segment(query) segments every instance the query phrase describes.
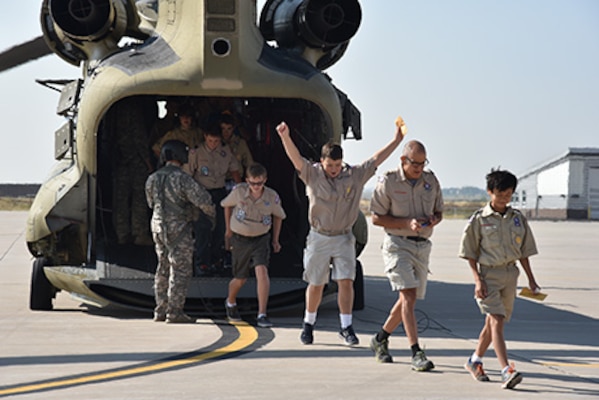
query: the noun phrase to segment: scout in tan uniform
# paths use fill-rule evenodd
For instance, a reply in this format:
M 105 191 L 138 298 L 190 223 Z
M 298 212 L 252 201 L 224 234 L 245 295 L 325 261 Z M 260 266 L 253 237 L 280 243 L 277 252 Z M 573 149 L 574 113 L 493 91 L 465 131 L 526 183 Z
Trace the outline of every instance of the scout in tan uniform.
M 385 161 L 397 147 L 407 132 L 402 119 L 396 126 L 393 140 L 362 164 L 357 166 L 343 165 L 343 150 L 338 144 L 328 143 L 323 146 L 319 163 L 312 163 L 301 156 L 291 138 L 288 126 L 283 122 L 276 128 L 289 158 L 305 184 L 309 202 L 309 221 L 311 228 L 307 238 L 304 254 L 304 280 L 309 283 L 306 292 L 306 308 L 300 340 L 304 344 L 311 344 L 313 340 L 313 327 L 316 321 L 317 311 L 322 299 L 324 285 L 328 283 L 331 263 L 332 267 L 331 277 L 338 283 L 338 303 L 341 327 L 339 334 L 347 345 L 357 345 L 359 341 L 352 327 L 353 282 L 356 273 L 355 242 L 351 229 L 358 216 L 359 204 L 365 183 L 373 176 L 378 166 Z
M 240 165 L 240 174 L 243 179 L 245 170 L 254 163 L 253 158 L 247 143 L 243 138 L 235 134 L 235 118 L 230 114 L 224 112 L 221 116 L 220 127 L 224 144 L 228 145 L 237 159 Z M 227 181 L 233 178 L 228 173 L 227 177 Z
M 526 219 L 522 213 L 508 205 L 517 185 L 517 178 L 508 171 L 493 170 L 486 176 L 487 190 L 491 200 L 487 205 L 473 214 L 463 234 L 460 247 L 459 257 L 467 259 L 475 280 L 475 298 L 482 313 L 486 314 L 485 323 L 479 335 L 479 341 L 475 351 L 464 366 L 477 381 L 489 381 L 488 376 L 484 373 L 482 359 L 491 342 L 502 369 L 503 388 L 511 389 L 522 381 L 522 375 L 508 361 L 507 351 L 504 335 L 504 322 L 509 321 L 513 310 L 519 272 L 515 261 L 519 261 L 527 276 L 530 289 L 534 292 L 541 290 L 535 280 L 528 258 L 538 253 L 534 238 Z
M 196 149 L 190 150 L 189 163 L 186 167 L 186 172 L 190 173 L 196 181 L 203 185 L 212 196 L 212 200 L 216 207 L 216 226 L 212 232 L 211 225 L 205 218 L 201 217 L 196 221 L 194 230 L 195 234 L 195 241 L 194 268 L 197 275 L 208 275 L 213 266 L 217 268 L 221 267 L 224 255 L 224 245 L 225 223 L 223 209 L 220 204 L 227 194 L 225 187 L 225 175 L 230 172 L 235 182 L 239 183 L 241 179 L 239 173 L 239 165 L 235 157 L 227 146 L 222 145 L 220 132 L 218 128 L 208 129 L 204 134 L 204 142 Z M 223 272 L 218 269 L 211 272 Z
M 241 321 L 236 302 L 237 295 L 249 276 L 251 268 L 254 268 L 257 288 L 258 306 L 257 324 L 261 327 L 271 327 L 272 323 L 268 320 L 266 312 L 270 286 L 268 271 L 268 267 L 270 255 L 270 231 L 272 226 L 272 246 L 275 253 L 280 251 L 279 237 L 281 229 L 282 221 L 286 216 L 278 194 L 272 189 L 264 186 L 267 179 L 267 171 L 261 164 L 253 164 L 248 168 L 246 182 L 238 185 L 231 192 L 221 203 L 224 210 L 226 225 L 226 237 L 230 240 L 232 256 L 233 279 L 229 282 L 229 290 L 225 305 L 227 317 L 230 321 Z
M 193 110 L 187 107 L 181 107 L 178 113 L 179 126 L 170 130 L 152 146 L 154 153 L 158 156 L 163 143 L 169 140 L 176 140 L 184 142 L 190 149 L 194 149 L 198 147 L 204 139 L 200 130 L 193 125 Z
M 399 291 L 399 296 L 380 331 L 371 340 L 370 345 L 378 362 L 389 363 L 393 362 L 388 350 L 388 339 L 391 334 L 402 322 L 412 351 L 411 368 L 417 371 L 427 371 L 434 368 L 434 364 L 427 359 L 418 342 L 418 333 L 415 315 L 415 304 L 417 299 L 424 299 L 426 290 L 429 258 L 432 245 L 429 239 L 433 232 L 433 227 L 442 220 L 443 202 L 441 189 L 438 181 L 432 172 L 423 170 L 428 163 L 425 147 L 422 143 L 413 140 L 406 143 L 401 158 L 401 165 L 397 170 L 388 172 L 379 181 L 373 193 L 371 208 L 373 225 L 384 227 L 386 233 L 382 247 L 385 269 L 393 291 Z

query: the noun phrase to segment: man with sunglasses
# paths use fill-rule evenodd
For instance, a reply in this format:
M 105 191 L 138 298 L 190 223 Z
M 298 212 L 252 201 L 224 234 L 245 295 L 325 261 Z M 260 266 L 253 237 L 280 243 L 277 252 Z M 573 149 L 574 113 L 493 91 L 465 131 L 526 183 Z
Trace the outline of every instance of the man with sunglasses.
M 284 121 L 276 127 L 287 155 L 304 183 L 309 200 L 309 220 L 311 228 L 307 238 L 304 253 L 304 271 L 303 278 L 308 284 L 306 291 L 306 308 L 300 340 L 305 345 L 313 344 L 313 328 L 316 321 L 318 307 L 322 300 L 323 290 L 329 279 L 329 275 L 337 282 L 338 288 L 337 298 L 341 328 L 338 335 L 347 346 L 354 346 L 360 343 L 352 327 L 352 309 L 354 297 L 353 283 L 356 273 L 355 238 L 352 233 L 352 227 L 358 217 L 359 207 L 364 185 L 375 173 L 378 166 L 385 161 L 398 146 L 407 132 L 403 119 L 398 118 L 393 138 L 389 143 L 360 165 L 350 166 L 343 164 L 343 152 L 340 145 L 330 142 L 322 146 L 320 163 L 313 163 L 301 156 L 291 137 L 288 125 Z
M 415 309 L 416 299 L 424 299 L 426 290 L 429 258 L 432 244 L 429 239 L 433 232 L 433 227 L 442 221 L 443 199 L 439 182 L 432 172 L 424 169 L 428 162 L 425 146 L 421 142 L 413 140 L 406 143 L 402 153 L 400 168 L 387 172 L 379 181 L 372 195 L 371 208 L 373 224 L 384 228 L 386 233 L 382 247 L 385 270 L 393 290 L 399 292 L 399 298 L 393 306 L 381 330 L 371 340 L 370 345 L 378 362 L 385 363 L 394 362 L 388 350 L 388 339 L 391 334 L 402 322 L 412 351 L 411 368 L 416 371 L 428 371 L 434 368 L 434 364 L 428 360 L 419 345 Z
M 267 307 L 270 285 L 268 270 L 270 254 L 271 237 L 270 232 L 272 226 L 272 249 L 277 254 L 281 249 L 279 238 L 282 222 L 286 215 L 282 207 L 280 198 L 276 191 L 265 186 L 267 178 L 267 172 L 264 166 L 254 163 L 246 170 L 246 183 L 237 184 L 228 196 L 222 200 L 221 204 L 224 209 L 226 228 L 225 236 L 231 244 L 233 278 L 230 282 L 228 294 L 225 304 L 227 319 L 232 322 L 241 320 L 236 301 L 237 295 L 250 275 L 250 271 L 253 267 L 255 273 L 258 303 L 257 326 L 271 328 L 272 324 L 267 317 Z

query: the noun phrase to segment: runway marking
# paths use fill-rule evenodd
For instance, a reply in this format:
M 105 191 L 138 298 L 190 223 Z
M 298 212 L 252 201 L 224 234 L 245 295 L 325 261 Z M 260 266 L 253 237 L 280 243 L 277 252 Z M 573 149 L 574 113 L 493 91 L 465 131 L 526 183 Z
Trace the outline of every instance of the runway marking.
M 175 356 L 180 358 L 170 359 L 162 361 L 159 360 L 148 365 L 128 367 L 89 374 L 84 376 L 60 378 L 38 383 L 26 384 L 22 384 L 8 388 L 0 389 L 0 397 L 11 395 L 58 389 L 72 386 L 133 377 L 139 375 L 159 372 L 163 371 L 187 366 L 211 359 L 216 359 L 231 355 L 244 349 L 249 347 L 257 341 L 259 337 L 258 332 L 254 327 L 244 322 L 230 323 L 237 329 L 238 335 L 237 339 L 230 343 L 215 350 L 204 353 L 200 350 Z M 185 354 L 190 354 L 190 356 L 185 357 Z
M 599 368 L 599 364 L 589 364 L 573 363 L 553 362 L 541 362 L 540 364 L 544 366 L 554 366 L 573 367 L 594 368 Z

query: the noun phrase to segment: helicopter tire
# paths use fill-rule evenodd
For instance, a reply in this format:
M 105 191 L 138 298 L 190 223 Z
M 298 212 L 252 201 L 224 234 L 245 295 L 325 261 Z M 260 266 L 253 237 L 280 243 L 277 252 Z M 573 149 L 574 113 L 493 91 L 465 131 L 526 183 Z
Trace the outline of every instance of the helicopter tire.
M 56 291 L 45 275 L 44 271 L 44 267 L 46 265 L 46 259 L 42 257 L 39 257 L 34 260 L 32 270 L 30 293 L 30 310 L 48 311 L 53 309 L 52 301 Z
M 356 257 L 359 257 L 366 245 L 368 241 L 368 224 L 365 216 L 363 212 L 359 211 L 357 219 L 352 228 L 352 232 L 355 238 Z
M 360 310 L 364 309 L 365 305 L 365 299 L 364 280 L 363 269 L 360 261 L 356 259 L 356 275 L 355 279 L 353 283 L 354 289 L 354 297 L 353 310 Z

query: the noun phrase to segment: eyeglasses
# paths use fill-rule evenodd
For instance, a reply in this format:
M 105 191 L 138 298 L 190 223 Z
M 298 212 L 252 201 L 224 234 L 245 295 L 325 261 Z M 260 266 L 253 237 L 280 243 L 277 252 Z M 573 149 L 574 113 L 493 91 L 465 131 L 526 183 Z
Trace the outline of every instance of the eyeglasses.
M 265 181 L 258 181 L 254 182 L 247 180 L 246 182 L 251 186 L 261 186 L 265 184 Z
M 426 159 L 422 162 L 417 162 L 413 160 L 406 156 L 405 158 L 409 163 L 415 167 L 423 167 L 429 164 L 429 160 L 427 159 Z

